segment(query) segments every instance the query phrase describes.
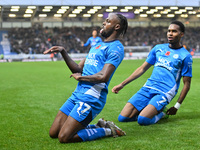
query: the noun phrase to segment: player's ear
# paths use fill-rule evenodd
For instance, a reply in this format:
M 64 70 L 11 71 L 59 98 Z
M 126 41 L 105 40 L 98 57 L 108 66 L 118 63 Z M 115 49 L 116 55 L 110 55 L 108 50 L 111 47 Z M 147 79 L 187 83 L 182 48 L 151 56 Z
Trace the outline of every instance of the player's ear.
M 184 36 L 184 32 L 181 32 L 180 35 L 182 38 Z
M 116 24 L 115 26 L 115 30 L 119 30 L 120 28 L 120 24 Z

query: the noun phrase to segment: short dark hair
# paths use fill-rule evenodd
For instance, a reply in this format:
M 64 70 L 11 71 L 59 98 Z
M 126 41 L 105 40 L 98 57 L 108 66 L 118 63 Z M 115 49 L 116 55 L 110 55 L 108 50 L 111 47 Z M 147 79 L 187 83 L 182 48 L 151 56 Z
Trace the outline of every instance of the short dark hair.
M 183 23 L 179 21 L 172 21 L 171 24 L 175 24 L 179 26 L 182 33 L 183 32 L 184 34 L 185 30 L 185 27 Z
M 124 16 L 120 14 L 116 14 L 118 18 L 120 21 L 120 27 L 121 25 L 120 31 L 120 33 L 123 37 L 125 35 L 127 30 L 128 26 L 127 18 Z

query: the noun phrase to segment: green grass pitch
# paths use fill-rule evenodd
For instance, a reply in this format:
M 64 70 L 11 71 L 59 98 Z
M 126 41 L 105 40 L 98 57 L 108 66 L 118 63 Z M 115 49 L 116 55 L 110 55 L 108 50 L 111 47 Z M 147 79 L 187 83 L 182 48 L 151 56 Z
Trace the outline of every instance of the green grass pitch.
M 112 93 L 111 90 L 114 85 L 118 84 L 130 75 L 136 68 L 142 64 L 144 60 L 124 60 L 117 70 L 111 81 L 109 88 L 109 92 L 106 105 L 103 110 L 95 119 L 92 123 L 96 123 L 99 118 L 103 117 L 108 120 L 112 120 L 128 134 L 126 136 L 115 138 L 103 138 L 95 141 L 69 144 L 60 144 L 58 139 L 51 139 L 48 134 L 51 125 L 60 107 L 75 89 L 77 82 L 72 78 L 68 78 L 71 74 L 69 70 L 63 61 L 51 62 L 22 62 L 0 63 L 0 148 L 2 150 L 25 150 L 29 149 L 38 150 L 65 150 L 69 149 L 78 150 L 84 149 L 91 150 L 145 150 L 196 150 L 200 149 L 200 105 L 199 94 L 200 90 L 199 86 L 200 80 L 200 59 L 194 59 L 193 68 L 193 75 L 191 88 L 184 102 L 178 112 L 176 116 L 170 116 L 168 119 L 162 120 L 157 124 L 148 126 L 139 126 L 137 122 L 121 123 L 117 121 L 118 115 L 130 97 L 138 90 L 139 90 L 151 73 L 152 68 L 148 71 L 140 78 L 126 86 L 119 94 Z M 173 106 L 177 100 L 177 95 L 168 106 L 169 107 Z M 182 89 L 183 84 L 181 83 L 180 89 Z

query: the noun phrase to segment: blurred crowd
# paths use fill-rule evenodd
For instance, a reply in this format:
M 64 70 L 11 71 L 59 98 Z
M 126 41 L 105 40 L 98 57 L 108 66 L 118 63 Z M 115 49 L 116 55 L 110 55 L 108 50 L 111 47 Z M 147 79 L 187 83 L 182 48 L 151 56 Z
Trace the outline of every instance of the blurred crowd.
M 65 47 L 69 53 L 84 53 L 88 52 L 90 46 L 82 48 L 81 43 L 86 42 L 89 37 L 91 37 L 94 27 L 76 27 L 52 28 L 44 27 L 36 25 L 31 28 L 13 28 L 8 30 L 9 33 L 8 36 L 11 46 L 11 52 L 15 53 L 36 54 L 40 54 L 47 49 L 55 45 L 60 45 Z M 153 46 L 157 44 L 163 43 L 167 43 L 167 39 L 166 35 L 167 31 L 167 27 L 163 27 L 159 26 L 160 27 L 129 27 L 125 36 L 121 41 L 126 46 Z M 200 27 L 190 28 L 192 27 L 186 27 L 185 35 L 181 43 L 185 45 L 190 52 L 192 50 L 199 51 L 200 40 Z M 95 27 L 99 32 L 100 27 Z

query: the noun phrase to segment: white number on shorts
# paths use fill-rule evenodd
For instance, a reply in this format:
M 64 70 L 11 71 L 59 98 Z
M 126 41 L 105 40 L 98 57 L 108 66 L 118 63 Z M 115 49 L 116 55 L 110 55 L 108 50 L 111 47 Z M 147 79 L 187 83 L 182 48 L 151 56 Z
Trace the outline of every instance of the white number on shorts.
M 165 97 L 163 96 L 162 95 L 163 100 L 159 101 L 157 101 L 158 107 L 161 103 L 165 103 L 167 101 Z
M 80 105 L 77 110 L 77 111 L 79 115 L 79 116 L 84 113 L 92 107 L 86 103 L 80 102 L 79 101 Z M 82 109 L 83 105 L 86 107 L 86 108 L 82 110 L 81 109 Z M 80 109 L 82 111 L 80 113 Z

